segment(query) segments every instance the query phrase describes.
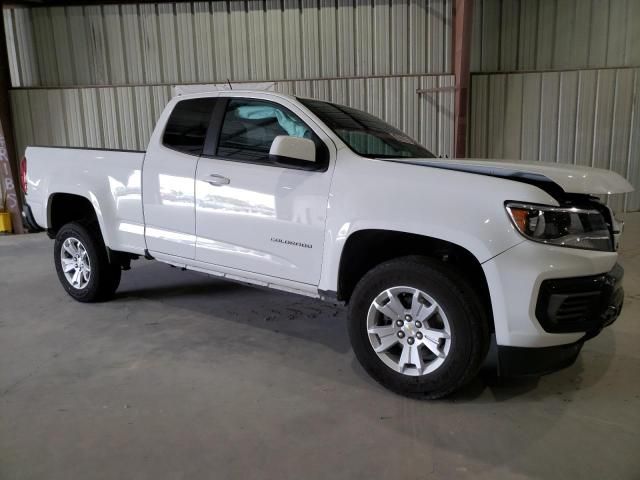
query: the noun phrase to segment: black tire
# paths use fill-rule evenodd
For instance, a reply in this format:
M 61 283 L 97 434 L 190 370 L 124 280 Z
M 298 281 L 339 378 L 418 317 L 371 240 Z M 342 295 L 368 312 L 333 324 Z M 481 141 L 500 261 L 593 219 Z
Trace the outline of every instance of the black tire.
M 401 395 L 431 399 L 441 398 L 460 388 L 477 374 L 488 352 L 490 333 L 487 315 L 472 287 L 457 271 L 440 261 L 424 257 L 403 257 L 379 265 L 364 275 L 353 292 L 349 307 L 349 334 L 354 352 L 364 369 L 377 381 L 387 388 Z M 417 288 L 432 297 L 445 312 L 451 331 L 450 346 L 444 361 L 434 371 L 418 376 L 411 376 L 397 371 L 386 364 L 375 352 L 367 331 L 367 318 L 370 306 L 375 298 L 387 289 L 399 286 Z M 393 348 L 405 348 L 401 345 Z
M 59 280 L 68 294 L 77 301 L 87 303 L 105 301 L 112 298 L 119 285 L 121 277 L 121 268 L 119 264 L 110 263 L 107 254 L 106 248 L 97 223 L 73 222 L 65 225 L 59 230 L 56 236 L 54 246 L 54 261 Z M 91 268 L 91 273 L 87 285 L 82 288 L 75 288 L 67 279 L 63 271 L 61 258 L 63 243 L 70 238 L 74 238 L 80 241 L 86 250 Z

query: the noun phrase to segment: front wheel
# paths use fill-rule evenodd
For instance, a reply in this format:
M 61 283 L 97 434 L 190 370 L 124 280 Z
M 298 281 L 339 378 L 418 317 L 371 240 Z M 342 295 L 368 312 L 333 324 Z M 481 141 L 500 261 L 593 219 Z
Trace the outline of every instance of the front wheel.
M 487 353 L 489 342 L 489 330 L 486 316 L 480 303 L 467 281 L 453 269 L 438 261 L 422 257 L 406 257 L 381 264 L 366 274 L 356 286 L 351 299 L 349 311 L 349 331 L 352 345 L 359 362 L 373 378 L 389 389 L 400 394 L 434 399 L 445 396 L 461 387 L 477 373 Z
M 54 246 L 54 259 L 57 274 L 62 285 L 70 296 L 81 302 L 94 302 L 107 300 L 113 296 L 119 284 L 121 276 L 121 270 L 120 265 L 109 262 L 105 246 L 98 228 L 85 223 L 73 222 L 63 226 L 57 233 Z

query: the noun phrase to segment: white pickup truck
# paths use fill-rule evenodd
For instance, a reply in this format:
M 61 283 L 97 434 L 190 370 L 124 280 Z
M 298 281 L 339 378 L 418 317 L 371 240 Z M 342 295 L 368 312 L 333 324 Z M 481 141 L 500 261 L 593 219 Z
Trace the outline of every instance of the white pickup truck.
M 391 390 L 407 395 L 437 398 L 453 392 L 477 373 L 494 338 L 500 375 L 541 374 L 572 364 L 585 341 L 617 318 L 624 299 L 616 251 L 621 228 L 610 209 L 594 196 L 632 191 L 631 184 L 614 172 L 583 167 L 536 163 L 438 159 L 400 131 L 361 111 L 330 103 L 267 92 L 227 91 L 179 96 L 171 100 L 160 117 L 146 152 L 65 148 L 28 147 L 22 165 L 26 223 L 34 229 L 45 229 L 55 241 L 54 253 L 57 275 L 68 294 L 81 303 L 110 299 L 131 260 L 142 257 L 232 280 L 348 304 L 350 339 L 357 358 L 370 375 Z

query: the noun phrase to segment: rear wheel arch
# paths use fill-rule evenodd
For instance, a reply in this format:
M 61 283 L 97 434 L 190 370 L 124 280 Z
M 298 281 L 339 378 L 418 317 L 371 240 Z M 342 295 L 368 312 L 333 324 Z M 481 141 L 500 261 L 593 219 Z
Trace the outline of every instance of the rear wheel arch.
M 104 238 L 104 237 L 96 211 L 91 201 L 86 197 L 78 194 L 62 193 L 55 193 L 50 195 L 47 207 L 48 232 L 50 236 L 55 236 L 62 227 L 67 224 L 75 221 L 89 224 L 93 224 L 97 227 Z
M 106 233 L 106 229 L 97 213 L 95 206 L 87 197 L 78 194 L 62 193 L 54 193 L 49 198 L 47 209 L 48 227 L 47 232 L 50 238 L 55 239 L 60 231 L 67 225 L 76 224 L 90 231 L 97 239 L 95 248 L 103 248 L 108 262 L 119 268 L 126 270 L 130 269 L 130 263 L 132 259 L 138 259 L 137 255 L 111 249 Z
M 339 264 L 337 288 L 337 298 L 348 303 L 358 282 L 368 271 L 385 262 L 402 257 L 415 256 L 434 258 L 457 270 L 470 280 L 478 289 L 478 295 L 487 314 L 493 330 L 493 319 L 490 294 L 486 277 L 479 261 L 470 251 L 459 245 L 449 241 L 427 236 L 391 230 L 371 229 L 355 231 L 348 237 L 342 250 Z
M 48 226 L 47 233 L 50 238 L 55 238 L 60 229 L 66 225 L 73 222 L 80 223 L 93 230 L 99 235 L 106 249 L 107 255 L 111 261 L 114 252 L 109 247 L 109 240 L 105 234 L 105 227 L 101 222 L 94 205 L 88 198 L 80 194 L 62 193 L 55 193 L 50 195 L 47 207 L 47 212 Z

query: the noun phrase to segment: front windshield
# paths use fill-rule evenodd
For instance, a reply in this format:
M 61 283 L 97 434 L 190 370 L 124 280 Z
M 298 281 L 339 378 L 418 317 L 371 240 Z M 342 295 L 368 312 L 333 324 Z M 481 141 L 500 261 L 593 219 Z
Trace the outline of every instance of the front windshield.
M 299 98 L 298 100 L 318 117 L 343 141 L 354 151 L 360 155 L 373 158 L 434 158 L 435 156 L 401 131 L 393 127 L 374 116 L 352 108 L 316 100 Z

